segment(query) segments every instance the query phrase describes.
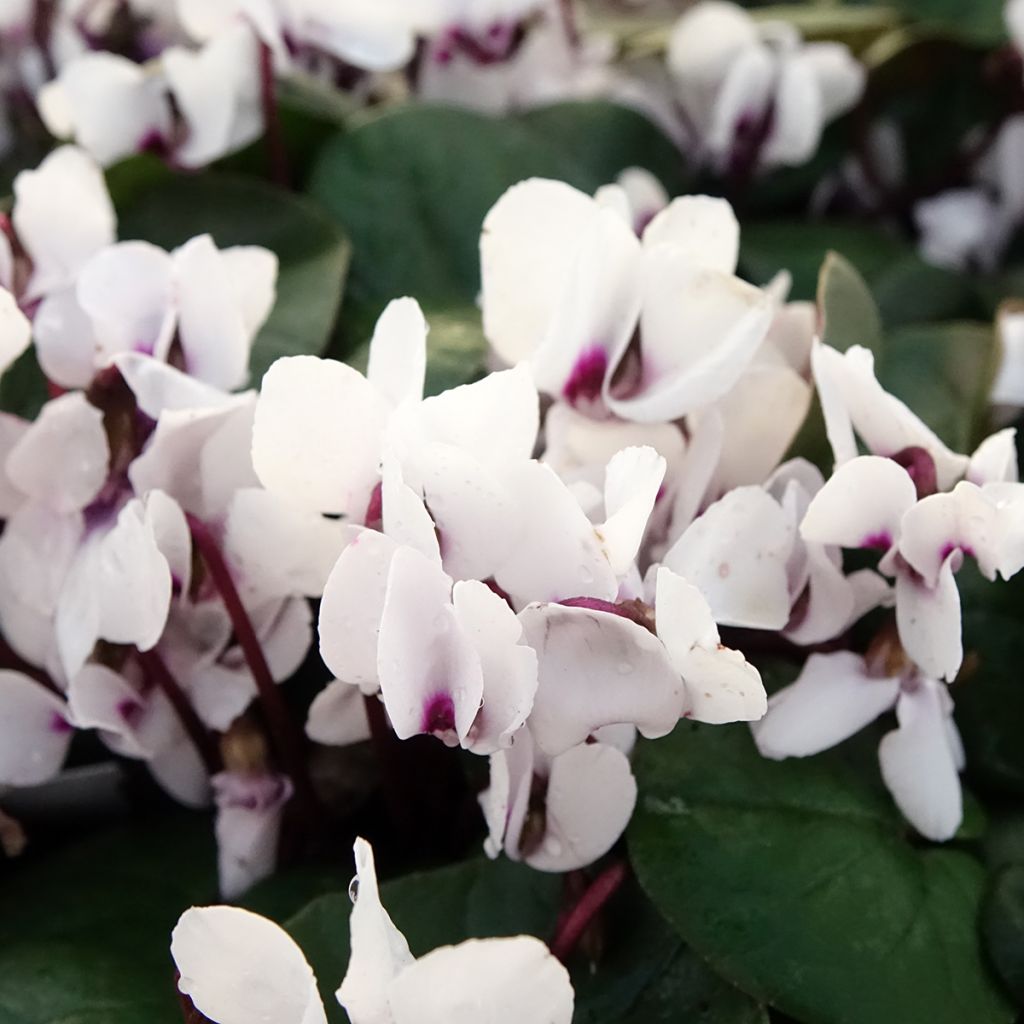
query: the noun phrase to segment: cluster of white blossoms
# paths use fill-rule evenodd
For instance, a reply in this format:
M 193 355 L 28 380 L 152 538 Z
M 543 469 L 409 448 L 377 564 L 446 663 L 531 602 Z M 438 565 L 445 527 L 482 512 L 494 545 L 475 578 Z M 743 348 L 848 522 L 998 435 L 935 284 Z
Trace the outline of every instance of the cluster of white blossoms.
M 590 28 L 572 0 L 129 0 L 59 0 L 43 24 L 32 0 L 0 1 L 0 48 L 10 81 L 0 82 L 13 105 L 31 96 L 47 129 L 58 138 L 75 141 L 105 166 L 139 151 L 153 151 L 182 167 L 200 167 L 247 145 L 263 133 L 274 108 L 275 79 L 306 78 L 366 103 L 411 90 L 419 98 L 499 112 L 570 99 L 609 97 L 644 111 L 676 138 L 692 160 L 721 173 L 745 178 L 759 170 L 803 164 L 815 154 L 825 125 L 854 106 L 863 91 L 865 71 L 842 43 L 804 43 L 796 29 L 783 22 L 753 20 L 743 9 L 724 0 L 704 0 L 690 8 L 672 30 L 664 72 L 618 66 L 615 40 Z M 9 143 L 0 121 L 0 153 Z
M 186 805 L 216 803 L 222 891 L 230 898 L 273 869 L 284 805 L 312 801 L 304 743 L 346 744 L 368 737 L 371 708 L 403 739 L 423 733 L 489 759 L 490 784 L 480 797 L 488 850 L 551 872 L 580 868 L 607 854 L 627 826 L 638 794 L 629 759 L 637 736 L 664 737 L 683 718 L 714 724 L 747 721 L 767 757 L 801 756 L 823 750 L 894 707 L 898 724 L 879 750 L 884 779 L 910 823 L 931 839 L 949 839 L 960 824 L 959 750 L 947 687 L 963 661 L 956 571 L 971 556 L 987 578 L 1010 577 L 1024 565 L 1024 501 L 1012 429 L 993 434 L 970 456 L 951 451 L 907 406 L 881 388 L 868 349 L 834 350 L 817 339 L 814 306 L 786 302 L 784 277 L 761 289 L 736 276 L 740 229 L 729 203 L 700 195 L 669 200 L 649 174 L 633 169 L 591 197 L 561 182 L 533 178 L 509 189 L 485 217 L 480 244 L 483 327 L 500 367 L 478 381 L 424 398 L 428 325 L 415 299 L 395 299 L 377 321 L 366 371 L 314 355 L 279 358 L 256 391 L 245 391 L 249 350 L 274 301 L 276 258 L 260 247 L 219 248 L 204 235 L 169 253 L 143 241 L 119 240 L 101 170 L 83 151 L 66 146 L 17 179 L 9 232 L 0 248 L 0 349 L 8 366 L 32 341 L 54 395 L 34 422 L 0 417 L 0 627 L 11 652 L 0 678 L 0 785 L 35 785 L 59 772 L 74 729 L 95 729 L 116 754 L 144 761 L 160 784 Z M 336 679 L 314 699 L 302 734 L 274 684 L 293 675 L 313 642 L 309 598 L 319 598 L 319 650 Z M 722 641 L 721 626 L 734 646 L 773 632 L 789 650 L 811 649 L 800 679 L 768 700 L 757 668 Z M 804 459 L 783 461 L 817 392 L 835 461 L 830 479 Z M 848 629 L 872 609 L 895 606 L 894 627 L 864 657 L 842 650 Z M 877 568 L 844 566 L 844 548 L 878 552 Z
M 350 960 L 336 997 L 352 1024 L 458 1024 L 484 1020 L 498 1024 L 571 1024 L 575 999 L 568 973 L 539 939 L 529 936 L 470 940 L 416 957 L 380 902 L 372 849 L 363 839 L 356 839 L 354 850 L 357 875 L 353 884 L 354 905 L 350 917 Z M 300 948 L 284 930 L 267 919 L 233 906 L 213 906 L 187 910 L 173 932 L 171 951 L 179 973 L 179 989 L 212 1024 L 247 1024 L 256 1019 L 278 1024 L 326 1024 L 327 1019 L 315 976 Z

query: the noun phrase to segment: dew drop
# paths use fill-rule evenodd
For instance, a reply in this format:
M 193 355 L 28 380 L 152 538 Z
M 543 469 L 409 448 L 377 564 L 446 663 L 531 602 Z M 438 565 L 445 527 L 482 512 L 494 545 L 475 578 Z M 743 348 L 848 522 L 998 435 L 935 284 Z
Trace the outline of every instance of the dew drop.
M 359 887 L 359 880 L 357 875 L 351 879 L 348 888 L 348 895 L 350 900 L 353 905 L 357 902 Z

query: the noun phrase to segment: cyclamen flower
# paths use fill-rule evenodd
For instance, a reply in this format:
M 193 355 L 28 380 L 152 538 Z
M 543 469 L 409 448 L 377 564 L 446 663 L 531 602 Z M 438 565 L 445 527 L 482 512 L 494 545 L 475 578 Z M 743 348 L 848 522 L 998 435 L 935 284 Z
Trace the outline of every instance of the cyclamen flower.
M 357 838 L 354 849 L 356 863 L 355 902 L 350 919 L 351 953 L 348 969 L 336 996 L 353 1024 L 450 1024 L 455 1020 L 485 1020 L 500 1024 L 570 1024 L 575 1000 L 567 972 L 539 940 L 528 936 L 474 940 L 439 948 L 416 959 L 380 902 L 372 850 L 364 840 Z M 300 948 L 283 929 L 266 919 L 235 907 L 192 908 L 183 914 L 172 934 L 171 952 L 179 973 L 179 989 L 212 1024 L 248 1024 L 255 1016 L 282 1024 L 326 1024 L 326 1015 L 313 973 Z
M 676 199 L 650 221 L 638 240 L 626 213 L 627 203 L 614 201 L 607 187 L 594 199 L 561 182 L 533 179 L 512 187 L 487 214 L 480 239 L 484 330 L 495 352 L 508 364 L 528 359 L 539 390 L 599 415 L 611 412 L 623 418 L 648 423 L 671 420 L 716 401 L 735 384 L 768 332 L 773 312 L 771 296 L 735 277 L 740 229 L 727 202 L 695 195 Z
M 874 672 L 861 656 L 848 652 L 811 655 L 797 680 L 771 696 L 766 717 L 751 726 L 760 753 L 772 759 L 811 756 L 844 741 L 879 716 L 895 708 L 898 727 L 884 736 L 879 747 L 879 761 L 884 783 L 907 820 L 925 837 L 940 842 L 953 838 L 962 820 L 962 797 L 958 773 L 964 768 L 963 748 L 952 716 L 953 704 L 945 685 L 922 675 L 912 666 L 891 675 L 883 667 Z
M 740 6 L 720 0 L 704 0 L 687 10 L 673 28 L 667 59 L 688 124 L 690 144 L 699 160 L 710 162 L 719 173 L 748 174 L 760 168 L 802 165 L 815 154 L 825 125 L 854 106 L 863 91 L 866 73 L 844 45 L 833 43 L 805 43 L 796 29 L 783 22 L 756 22 Z

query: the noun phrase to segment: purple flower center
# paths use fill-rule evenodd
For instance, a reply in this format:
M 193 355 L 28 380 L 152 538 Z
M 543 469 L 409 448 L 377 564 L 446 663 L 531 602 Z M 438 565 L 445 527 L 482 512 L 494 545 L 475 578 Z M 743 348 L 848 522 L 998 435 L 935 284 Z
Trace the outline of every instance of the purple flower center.
M 143 712 L 143 707 L 140 702 L 130 698 L 125 698 L 116 705 L 117 713 L 129 728 L 135 728 L 138 724 Z
M 861 548 L 878 550 L 887 552 L 892 545 L 892 536 L 888 531 L 883 530 L 878 532 L 867 535 L 860 543 Z
M 918 500 L 936 493 L 938 488 L 936 468 L 934 460 L 930 453 L 920 446 L 908 446 L 889 457 L 905 469 L 915 484 Z
M 563 396 L 570 404 L 575 405 L 581 400 L 594 401 L 600 396 L 607 371 L 607 353 L 600 345 L 594 345 L 580 354 L 563 389 Z
M 423 732 L 443 735 L 456 731 L 454 703 L 449 693 L 438 693 L 429 699 L 425 707 L 421 729 Z
M 57 734 L 63 735 L 73 732 L 73 727 L 67 719 L 59 712 L 53 712 L 50 719 L 49 726 L 50 730 Z

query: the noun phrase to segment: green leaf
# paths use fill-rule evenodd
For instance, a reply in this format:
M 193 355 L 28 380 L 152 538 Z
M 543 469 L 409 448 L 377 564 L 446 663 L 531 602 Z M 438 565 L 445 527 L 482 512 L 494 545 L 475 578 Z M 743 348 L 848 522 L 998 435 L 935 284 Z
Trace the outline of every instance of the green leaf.
M 311 173 L 310 192 L 349 232 L 355 251 L 339 334 L 332 352 L 346 358 L 370 337 L 375 320 L 388 301 L 402 295 L 414 295 L 427 309 L 461 308 L 474 304 L 479 290 L 479 237 L 485 213 L 509 186 L 534 175 L 561 179 L 591 192 L 631 165 L 647 167 L 662 175 L 670 192 L 683 188 L 682 167 L 674 146 L 640 115 L 607 103 L 566 104 L 500 120 L 461 110 L 427 106 L 394 109 L 330 141 Z
M 37 860 L 11 865 L 0 879 L 0 1023 L 11 1024 L 180 1024 L 169 952 L 170 933 L 183 909 L 216 899 L 215 857 L 212 833 L 208 817 L 180 814 L 110 831 L 61 852 L 44 855 Z
M 820 319 L 822 341 L 843 352 L 854 345 L 862 345 L 878 355 L 882 346 L 882 324 L 877 306 L 865 281 L 849 261 L 838 253 L 830 251 L 822 265 L 818 281 L 817 300 Z
M 992 46 L 1004 42 L 1007 34 L 1003 18 L 1004 0 L 972 0 L 968 4 L 958 0 L 889 0 L 890 5 L 905 16 L 921 23 L 922 27 L 955 39 L 983 46 Z
M 122 167 L 121 178 L 112 180 L 112 190 L 119 217 L 119 238 L 141 238 L 169 249 L 207 231 L 221 247 L 248 244 L 264 246 L 277 254 L 280 262 L 276 302 L 270 317 L 255 340 L 250 364 L 252 383 L 258 384 L 269 365 L 281 355 L 320 354 L 328 343 L 339 308 L 349 256 L 349 244 L 337 226 L 314 203 L 258 181 L 211 173 L 192 177 L 172 177 L 139 170 L 132 174 Z
M 986 433 L 987 400 L 998 359 L 996 336 L 990 325 L 965 322 L 919 325 L 899 329 L 886 336 L 884 356 L 878 368 L 878 376 L 882 386 L 905 402 L 955 451 L 970 452 Z
M 48 399 L 47 381 L 38 363 L 34 348 L 30 347 L 26 352 L 22 354 L 0 379 L 0 410 L 33 420 Z
M 975 316 L 986 316 L 987 312 L 976 298 L 970 279 L 966 276 L 927 264 L 915 253 L 910 253 L 886 267 L 883 273 L 875 280 L 872 288 L 885 327 L 890 330 L 913 323 L 935 322 Z
M 1019 1004 L 1024 1006 L 1024 862 L 1003 867 L 995 876 L 986 898 L 983 916 L 983 929 L 990 956 L 1002 979 Z
M 617 1024 L 621 1021 L 676 1022 L 683 1019 L 704 1024 L 760 1024 L 764 1019 L 758 1006 L 722 982 L 686 950 L 636 887 L 629 884 L 607 908 L 602 958 L 594 970 L 577 955 L 573 975 L 577 1006 L 574 1024 Z M 440 945 L 458 943 L 468 938 L 532 934 L 549 941 L 558 915 L 563 887 L 561 877 L 540 873 L 509 861 L 474 860 L 436 870 L 406 876 L 381 886 L 381 899 L 398 928 L 407 936 L 413 955 L 421 955 Z M 349 955 L 347 922 L 350 906 L 346 893 L 319 897 L 285 924 L 306 953 L 318 977 L 330 1021 L 341 1023 L 345 1018 L 332 995 L 345 973 Z
M 922 1020 L 934 1024 L 998 1024 L 1014 1017 L 984 961 L 975 924 L 984 880 L 981 865 L 962 852 L 912 846 L 897 812 L 875 778 L 855 768 L 837 752 L 812 759 L 771 762 L 760 758 L 745 726 L 710 727 L 686 723 L 669 738 L 641 745 L 635 766 L 642 797 L 628 834 L 633 862 L 641 884 L 687 943 L 726 979 L 753 996 L 808 1024 L 871 1024 Z
M 829 251 L 840 253 L 870 284 L 889 266 L 908 252 L 907 245 L 875 227 L 838 222 L 794 223 L 790 221 L 766 221 L 746 224 L 742 226 L 740 267 L 754 284 L 764 285 L 781 270 L 788 270 L 793 276 L 792 299 L 808 300 L 815 299 L 820 269 Z

